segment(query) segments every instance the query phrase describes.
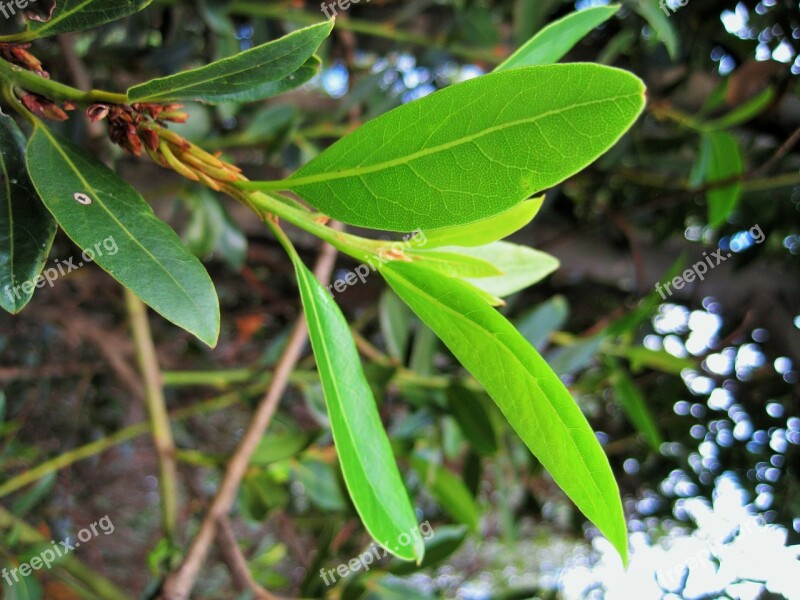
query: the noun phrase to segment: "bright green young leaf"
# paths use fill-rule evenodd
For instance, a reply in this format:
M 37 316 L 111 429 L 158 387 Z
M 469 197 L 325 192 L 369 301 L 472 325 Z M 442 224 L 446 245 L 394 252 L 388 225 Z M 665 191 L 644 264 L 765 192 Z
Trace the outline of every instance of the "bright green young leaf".
M 11 117 L 0 116 L 0 307 L 13 314 L 20 312 L 33 296 L 36 283 L 50 251 L 56 231 L 56 223 L 40 201 L 28 176 L 25 164 L 25 137 Z
M 418 455 L 414 455 L 411 460 L 412 465 L 419 475 L 422 485 L 427 489 L 442 508 L 457 521 L 467 526 L 473 533 L 477 533 L 479 528 L 481 512 L 473 497 L 461 479 L 449 470 Z
M 356 509 L 371 536 L 393 554 L 405 560 L 421 562 L 424 554 L 424 544 L 416 538 L 411 545 L 401 546 L 402 535 L 416 529 L 417 525 L 415 515 L 392 452 L 389 440 L 381 422 L 374 397 L 363 371 L 349 327 L 343 315 L 330 295 L 303 263 L 292 247 L 286 244 L 295 268 L 312 346 L 316 360 L 330 419 L 332 432 L 345 482 Z
M 620 9 L 620 5 L 609 5 L 592 7 L 572 13 L 546 26 L 494 70 L 499 71 L 528 66 L 541 65 L 556 63 L 568 53 L 576 44 L 597 27 L 612 17 Z
M 472 247 L 485 245 L 502 239 L 521 229 L 532 221 L 541 208 L 544 201 L 544 196 L 538 198 L 525 201 L 495 216 L 465 225 L 434 229 L 425 231 L 426 241 L 424 245 L 425 250 L 444 246 L 451 246 Z
M 461 363 L 483 385 L 522 439 L 563 490 L 612 543 L 626 562 L 627 558 L 626 526 L 619 491 L 608 461 L 590 426 L 569 392 L 547 364 L 506 319 L 476 296 L 461 281 L 442 278 L 416 265 L 394 262 L 381 271 L 392 288 L 442 340 Z
M 610 378 L 618 402 L 633 426 L 644 436 L 653 450 L 658 451 L 663 440 L 653 417 L 648 408 L 645 400 L 641 393 L 634 383 L 622 369 L 616 363 L 609 361 L 614 368 Z
M 56 7 L 51 19 L 45 22 L 37 21 L 29 21 L 27 31 L 19 36 L 21 40 L 30 40 L 75 31 L 81 31 L 93 28 L 125 17 L 141 11 L 150 4 L 153 0 L 58 0 Z
M 727 132 L 715 131 L 704 135 L 702 147 L 698 161 L 705 165 L 703 183 L 708 184 L 727 180 L 742 174 L 743 170 L 743 162 L 739 145 L 735 138 Z M 712 228 L 716 228 L 723 224 L 732 211 L 736 208 L 742 193 L 742 185 L 739 180 L 729 185 L 708 190 L 706 194 L 709 224 Z
M 130 102 L 167 102 L 196 100 L 208 103 L 235 102 L 254 102 L 285 91 L 303 83 L 316 73 L 320 61 L 312 56 L 330 32 L 334 21 L 327 21 L 295 31 L 276 40 L 199 68 L 152 80 L 128 89 L 128 95 Z
M 483 76 L 438 91 L 388 112 L 341 139 L 287 179 L 280 181 L 242 183 L 242 189 L 292 190 L 328 216 L 351 224 L 385 230 L 407 231 L 460 225 L 492 217 L 575 174 L 609 149 L 633 123 L 644 106 L 644 86 L 639 79 L 627 72 L 594 64 L 568 64 L 521 68 Z
M 96 263 L 165 318 L 192 333 L 208 345 L 215 346 L 218 337 L 220 324 L 219 304 L 214 286 L 203 266 L 186 248 L 172 229 L 156 216 L 140 194 L 89 153 L 52 133 L 41 124 L 36 127 L 27 149 L 27 164 L 31 179 L 42 200 L 66 234 L 82 249 L 90 251 Z M 87 259 L 82 256 L 75 263 L 78 268 Z
M 468 279 L 469 283 L 489 294 L 502 298 L 528 287 L 540 281 L 555 271 L 559 265 L 559 261 L 550 255 L 523 245 L 500 241 L 483 246 L 473 248 L 447 247 L 447 251 L 482 259 L 493 265 L 503 273 L 499 276 Z
M 503 275 L 503 271 L 491 263 L 478 256 L 471 256 L 465 252 L 464 253 L 453 251 L 435 250 L 429 251 L 424 249 L 414 250 L 409 249 L 407 253 L 412 259 L 417 259 L 427 267 L 445 275 L 455 277 L 475 278 L 496 277 Z
M 674 61 L 677 57 L 678 53 L 678 37 L 668 15 L 662 7 L 665 6 L 653 0 L 633 0 L 631 4 L 634 9 L 640 16 L 646 20 L 650 27 L 656 34 L 658 38 L 666 47 L 669 55 Z

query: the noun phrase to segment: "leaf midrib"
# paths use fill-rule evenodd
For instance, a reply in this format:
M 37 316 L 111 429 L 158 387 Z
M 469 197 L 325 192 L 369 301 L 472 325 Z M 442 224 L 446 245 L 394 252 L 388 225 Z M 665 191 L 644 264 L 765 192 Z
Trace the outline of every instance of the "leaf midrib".
M 274 187 L 282 189 L 293 189 L 297 187 L 351 177 L 356 177 L 406 164 L 436 153 L 444 151 L 457 146 L 471 142 L 490 134 L 520 125 L 537 123 L 541 119 L 561 114 L 565 112 L 599 104 L 605 104 L 631 98 L 640 97 L 639 93 L 616 96 L 574 104 L 544 112 L 532 117 L 520 119 L 484 129 L 474 134 L 469 135 L 429 148 L 424 149 L 393 159 L 362 167 L 354 167 L 337 171 L 333 173 L 329 172 L 301 177 L 292 177 L 279 181 Z
M 526 366 L 509 347 L 502 342 L 499 337 L 492 336 L 484 329 L 460 313 L 454 310 L 447 305 L 424 290 L 415 285 L 395 270 L 394 272 L 405 282 L 407 286 L 429 299 L 434 303 L 443 307 L 445 312 L 452 315 L 459 321 L 465 321 L 470 324 L 481 333 L 486 333 L 489 338 L 497 341 L 510 354 L 512 358 L 523 371 L 529 375 L 544 398 L 547 399 L 547 396 L 542 389 L 538 382 L 540 378 L 529 371 Z M 586 471 L 591 474 L 592 471 L 585 461 L 582 453 L 574 442 L 572 437 L 568 434 L 571 444 L 575 448 Z M 569 433 L 570 429 L 562 419 L 560 414 L 551 403 L 550 405 L 564 429 Z M 603 494 L 592 476 L 590 479 L 592 486 L 601 497 Z M 597 507 L 595 497 L 591 495 L 590 500 L 593 506 Z M 606 509 L 611 508 L 604 504 Z M 608 509 L 606 512 L 608 517 Z
M 13 291 L 15 268 L 14 261 L 14 254 L 15 242 L 13 213 L 11 201 L 11 183 L 6 166 L 6 162 L 3 156 L 0 156 L 0 167 L 2 171 L 5 183 L 6 198 L 6 202 L 8 210 L 9 236 L 10 247 L 9 254 L 9 264 L 11 273 L 11 290 Z M 18 302 L 12 300 L 16 309 L 17 303 Z
M 39 130 L 42 131 L 51 142 L 53 146 L 63 158 L 79 179 L 92 193 L 93 198 L 111 218 L 126 234 L 128 238 L 141 248 L 144 253 L 175 283 L 178 288 L 200 314 L 204 311 L 195 303 L 194 299 L 184 287 L 160 261 L 144 246 L 139 241 L 129 230 L 123 223 L 119 221 L 114 213 L 108 209 L 93 186 L 85 179 L 75 165 L 57 142 L 57 141 L 44 126 L 39 126 Z
M 329 350 L 326 336 L 322 335 L 320 337 L 323 343 L 323 360 L 329 373 L 333 375 L 330 379 L 332 385 L 336 392 L 338 398 L 342 397 L 339 390 L 338 379 L 334 371 L 333 366 L 329 359 Z M 305 267 L 301 264 L 297 264 L 298 272 L 301 273 L 307 290 L 311 295 L 310 309 L 313 316 L 317 323 L 321 324 L 320 314 L 317 309 L 316 300 L 313 299 L 313 289 L 308 280 L 309 274 L 304 271 Z M 377 499 L 376 505 L 398 530 L 403 528 L 394 520 L 393 515 L 384 509 L 380 501 L 381 497 L 370 478 L 365 477 L 368 486 L 372 493 L 373 497 Z M 343 417 L 346 433 L 354 449 L 356 446 L 356 441 L 347 419 Z M 367 472 L 365 467 L 358 452 L 353 452 L 358 459 L 359 465 L 363 473 Z M 342 468 L 343 475 L 347 481 L 346 469 Z M 293 261 L 300 261 L 299 257 L 293 257 Z M 370 529 L 365 519 L 364 524 L 367 529 Z M 416 555 L 416 550 L 412 548 L 414 555 Z M 345 415 L 343 408 L 340 412 Z

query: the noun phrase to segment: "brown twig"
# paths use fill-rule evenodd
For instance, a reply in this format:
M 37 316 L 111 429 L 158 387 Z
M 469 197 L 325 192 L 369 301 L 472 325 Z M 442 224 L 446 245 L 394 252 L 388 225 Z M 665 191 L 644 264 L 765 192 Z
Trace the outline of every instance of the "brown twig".
M 250 459 L 277 409 L 280 400 L 289 382 L 289 378 L 305 347 L 308 335 L 305 318 L 302 313 L 298 318 L 281 357 L 277 363 L 269 390 L 254 414 L 250 425 L 229 463 L 221 484 L 197 535 L 191 545 L 181 567 L 165 580 L 161 595 L 161 600 L 187 600 L 203 565 L 215 536 L 219 519 L 227 515 L 232 505 Z M 329 280 L 335 264 L 336 250 L 325 243 L 322 249 L 313 272 L 323 284 Z
M 229 570 L 235 587 L 238 592 L 250 591 L 257 600 L 277 600 L 275 596 L 271 594 L 257 583 L 250 572 L 246 560 L 239 547 L 230 522 L 227 516 L 223 516 L 217 522 L 217 542 L 221 552 L 222 558 Z

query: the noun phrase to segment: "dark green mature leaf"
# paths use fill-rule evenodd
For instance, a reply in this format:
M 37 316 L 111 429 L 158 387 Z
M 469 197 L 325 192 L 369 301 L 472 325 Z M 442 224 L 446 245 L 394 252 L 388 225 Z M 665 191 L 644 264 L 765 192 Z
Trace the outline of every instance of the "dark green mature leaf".
M 423 536 L 428 538 L 425 542 L 425 558 L 419 566 L 407 562 L 393 561 L 389 567 L 389 571 L 397 575 L 406 575 L 419 570 L 435 566 L 450 557 L 463 544 L 470 529 L 462 525 L 438 525 L 434 532 L 431 527 L 431 532 L 424 531 L 421 525 L 420 530 Z
M 418 539 L 413 540 L 413 544 L 401 545 L 402 537 L 417 529 L 415 515 L 392 452 L 390 443 L 382 424 L 372 392 L 363 371 L 348 324 L 330 295 L 303 263 L 295 251 L 287 243 L 287 248 L 295 268 L 312 346 L 317 363 L 331 424 L 331 428 L 345 482 L 356 509 L 371 536 L 393 554 L 405 560 L 421 561 L 424 554 L 424 544 Z
M 192 333 L 208 345 L 215 345 L 219 334 L 220 318 L 218 299 L 212 282 L 202 264 L 186 248 L 172 229 L 156 216 L 140 194 L 89 153 L 52 133 L 42 125 L 38 125 L 28 145 L 27 164 L 31 179 L 43 202 L 69 237 L 81 248 L 92 252 L 96 263 L 165 318 Z
M 25 164 L 25 137 L 10 117 L 0 116 L 0 306 L 12 314 L 20 312 L 32 297 L 39 276 L 49 253 L 57 228 L 54 220 L 41 203 L 30 181 Z
M 636 119 L 644 106 L 644 85 L 630 73 L 589 63 L 520 68 L 479 77 L 444 89 L 395 109 L 361 127 L 336 143 L 284 181 L 241 183 L 243 189 L 291 189 L 324 213 L 347 223 L 384 230 L 407 231 L 461 225 L 494 216 L 583 169 L 612 146 Z
M 467 526 L 473 533 L 477 533 L 479 528 L 481 512 L 473 497 L 461 479 L 449 470 L 417 455 L 412 457 L 411 464 L 418 473 L 423 486 L 428 489 L 439 505 L 451 516 L 459 522 Z
M 771 86 L 761 93 L 740 105 L 725 115 L 703 125 L 703 130 L 707 131 L 727 129 L 740 125 L 754 118 L 763 112 L 772 102 L 775 96 L 775 91 Z
M 483 455 L 490 456 L 496 453 L 498 448 L 497 436 L 491 415 L 486 404 L 490 401 L 484 395 L 478 394 L 460 385 L 453 385 L 447 389 L 446 394 L 450 411 L 471 447 Z
M 742 174 L 743 170 L 743 162 L 739 145 L 735 138 L 726 132 L 716 131 L 704 135 L 702 148 L 697 163 L 704 166 L 702 180 L 706 185 L 731 179 Z M 742 193 L 742 184 L 739 180 L 730 185 L 714 188 L 707 191 L 708 215 L 709 225 L 713 228 L 718 227 L 724 223 L 729 215 L 737 206 Z
M 112 21 L 118 20 L 142 10 L 150 4 L 153 0 L 58 0 L 55 11 L 50 19 L 46 21 L 29 21 L 27 32 L 22 36 L 25 40 L 40 38 L 73 31 L 80 31 L 96 27 Z
M 500 71 L 514 68 L 555 63 L 565 56 L 576 44 L 594 29 L 612 17 L 620 9 L 620 5 L 609 5 L 592 7 L 572 13 L 546 26 L 502 63 L 494 71 Z
M 195 100 L 210 103 L 233 102 L 254 102 L 284 92 L 309 80 L 317 72 L 320 62 L 313 55 L 332 29 L 333 21 L 327 21 L 298 30 L 276 40 L 199 68 L 152 80 L 128 89 L 128 95 L 130 102 L 167 102 Z
M 608 461 L 589 424 L 567 389 L 541 357 L 503 316 L 487 305 L 462 282 L 442 278 L 418 266 L 397 261 L 383 268 L 381 272 L 393 289 L 442 340 L 456 357 L 482 384 L 522 439 L 563 490 L 612 543 L 626 562 L 627 558 L 626 528 L 619 491 Z

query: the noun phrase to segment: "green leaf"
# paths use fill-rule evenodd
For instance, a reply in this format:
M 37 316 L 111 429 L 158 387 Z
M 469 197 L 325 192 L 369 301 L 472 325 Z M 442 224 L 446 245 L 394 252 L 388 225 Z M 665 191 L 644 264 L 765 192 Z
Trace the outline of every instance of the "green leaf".
M 393 289 L 442 340 L 461 363 L 486 389 L 518 434 L 563 490 L 612 543 L 627 563 L 626 528 L 619 491 L 607 458 L 586 419 L 568 391 L 546 363 L 505 318 L 473 294 L 469 288 L 457 280 L 447 280 L 414 265 L 395 262 L 380 271 Z
M 29 21 L 26 33 L 22 35 L 22 39 L 29 40 L 69 32 L 87 30 L 125 17 L 136 13 L 142 10 L 150 4 L 153 0 L 58 0 L 57 6 L 50 20 L 45 22 L 35 21 Z
M 389 551 L 404 560 L 420 561 L 424 554 L 424 545 L 417 538 L 412 547 L 399 545 L 399 536 L 417 528 L 415 515 L 392 452 L 389 440 L 383 427 L 372 392 L 363 371 L 347 322 L 331 296 L 307 268 L 293 249 L 286 244 L 295 268 L 313 350 L 315 355 L 330 419 L 332 432 L 346 485 L 357 511 L 370 535 Z
M 233 102 L 252 102 L 264 99 L 297 86 L 311 78 L 318 70 L 319 60 L 312 56 L 332 29 L 333 21 L 325 21 L 293 32 L 279 39 L 199 68 L 152 80 L 128 89 L 128 95 L 130 102 L 169 102 L 194 100 L 210 103 Z
M 297 478 L 303 485 L 305 490 L 312 502 L 325 511 L 344 511 L 347 506 L 345 499 L 342 495 L 338 478 L 331 465 L 316 459 L 302 459 L 295 467 L 294 471 Z
M 440 506 L 457 521 L 467 526 L 473 533 L 477 533 L 479 529 L 481 512 L 473 497 L 461 479 L 449 470 L 416 454 L 411 459 L 412 466 L 418 472 L 422 485 L 429 490 L 431 494 Z
M 306 433 L 296 432 L 285 432 L 280 434 L 266 434 L 259 442 L 250 459 L 249 464 L 262 466 L 281 461 L 294 456 L 298 454 L 308 446 L 313 438 Z
M 325 214 L 343 222 L 376 229 L 407 231 L 460 225 L 492 217 L 575 174 L 609 149 L 633 123 L 644 106 L 644 86 L 638 78 L 624 71 L 592 64 L 570 64 L 520 68 L 482 76 L 444 89 L 390 111 L 345 136 L 286 180 L 274 182 L 250 182 L 239 184 L 243 189 L 292 190 Z
M 455 526 L 449 525 L 437 525 L 435 532 L 425 542 L 425 558 L 419 566 L 407 562 L 393 561 L 389 567 L 389 571 L 396 575 L 406 575 L 416 571 L 438 565 L 454 554 L 466 539 L 469 529 L 462 525 Z M 422 532 L 422 527 L 419 528 L 423 536 L 426 536 L 426 532 Z
M 30 181 L 25 164 L 25 137 L 11 117 L 0 116 L 0 196 L 0 306 L 12 314 L 20 312 L 27 304 L 33 295 L 36 283 L 49 254 L 56 231 L 56 223 L 41 203 Z
M 494 429 L 492 417 L 484 401 L 486 395 L 478 394 L 460 385 L 452 385 L 446 392 L 449 409 L 471 447 L 483 455 L 488 456 L 494 455 L 498 448 L 497 434 Z
M 451 252 L 482 259 L 493 265 L 503 273 L 499 276 L 467 279 L 472 285 L 491 295 L 502 298 L 535 284 L 554 272 L 559 266 L 559 261 L 550 255 L 526 246 L 501 241 L 474 248 L 464 248 L 456 247 L 446 248 Z
M 584 369 L 590 364 L 597 354 L 605 336 L 601 333 L 588 338 L 578 338 L 571 344 L 557 348 L 548 355 L 548 361 L 553 371 L 561 377 L 575 374 Z
M 656 424 L 641 393 L 634 383 L 620 367 L 614 362 L 609 362 L 614 369 L 610 378 L 617 400 L 633 426 L 644 436 L 653 450 L 657 452 L 663 440 Z
M 408 308 L 392 291 L 387 289 L 383 294 L 379 302 L 379 318 L 381 330 L 387 349 L 392 357 L 404 364 L 407 353 L 410 331 L 414 321 L 414 316 Z
M 409 249 L 406 254 L 413 259 L 417 259 L 428 268 L 448 276 L 455 277 L 475 278 L 494 277 L 503 275 L 503 271 L 491 263 L 477 256 L 470 256 L 467 252 L 427 250 L 423 249 Z M 461 250 L 459 247 L 451 250 Z
M 564 17 L 549 24 L 522 46 L 494 70 L 499 71 L 521 67 L 556 63 L 568 53 L 576 44 L 597 27 L 608 20 L 619 11 L 620 5 L 609 5 L 593 7 L 571 13 Z
M 189 250 L 199 258 L 205 259 L 216 253 L 234 270 L 240 270 L 246 258 L 247 248 L 247 240 L 243 233 L 227 212 L 211 190 L 204 188 L 192 188 L 184 196 L 191 212 L 182 237 Z
M 96 263 L 165 318 L 192 333 L 209 346 L 215 345 L 219 334 L 220 318 L 218 299 L 212 282 L 202 264 L 186 248 L 172 229 L 156 216 L 140 194 L 89 153 L 54 134 L 41 124 L 36 126 L 27 148 L 27 167 L 34 185 L 45 205 L 68 236 L 81 248 L 92 252 Z
M 678 53 L 678 38 L 668 15 L 662 10 L 661 5 L 653 0 L 633 0 L 632 5 L 634 9 L 641 17 L 645 19 L 658 38 L 666 47 L 669 55 L 671 59 L 676 60 Z
M 445 246 L 451 246 L 472 247 L 485 245 L 504 238 L 521 229 L 531 222 L 541 208 L 544 201 L 544 196 L 523 202 L 495 216 L 465 225 L 428 230 L 425 232 L 426 240 L 424 247 L 430 249 Z
M 717 131 L 704 134 L 700 155 L 698 159 L 699 163 L 705 165 L 702 181 L 707 184 L 728 180 L 743 173 L 743 162 L 741 153 L 738 143 L 735 138 L 726 132 Z M 723 224 L 737 206 L 742 193 L 742 184 L 740 180 L 729 185 L 708 190 L 706 194 L 709 224 L 712 228 L 716 228 Z
M 566 299 L 562 296 L 557 295 L 537 306 L 519 318 L 515 323 L 518 330 L 533 347 L 540 351 L 548 344 L 550 334 L 564 326 L 567 320 L 569 309 Z
M 719 118 L 704 124 L 703 131 L 711 131 L 729 128 L 740 125 L 756 117 L 768 107 L 773 101 L 775 94 L 774 89 L 770 87 L 753 98 L 745 102 L 727 114 Z

